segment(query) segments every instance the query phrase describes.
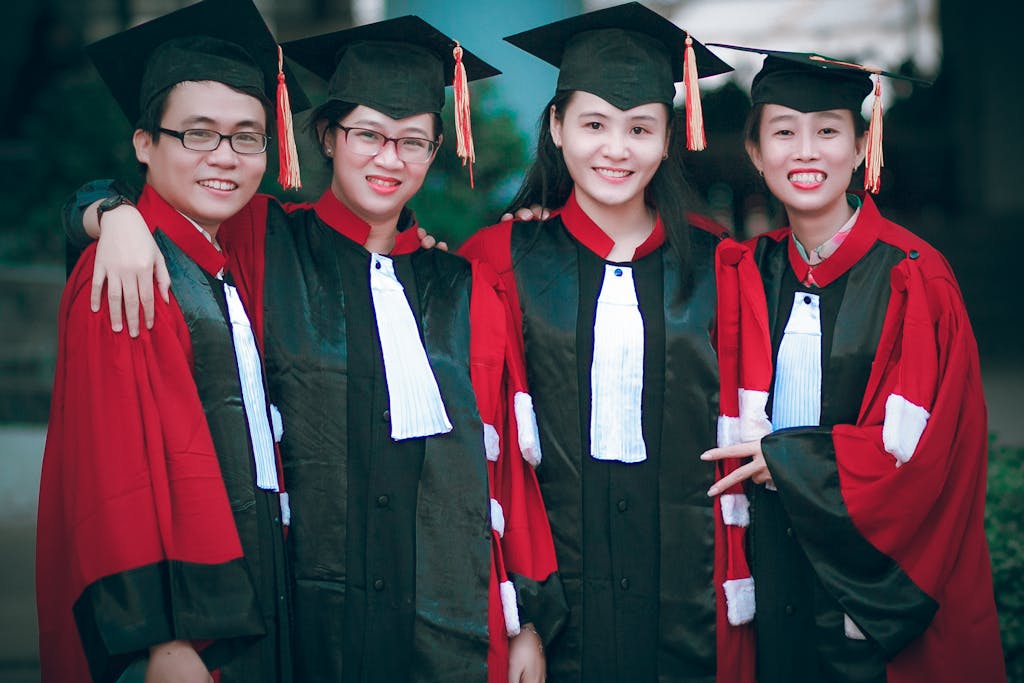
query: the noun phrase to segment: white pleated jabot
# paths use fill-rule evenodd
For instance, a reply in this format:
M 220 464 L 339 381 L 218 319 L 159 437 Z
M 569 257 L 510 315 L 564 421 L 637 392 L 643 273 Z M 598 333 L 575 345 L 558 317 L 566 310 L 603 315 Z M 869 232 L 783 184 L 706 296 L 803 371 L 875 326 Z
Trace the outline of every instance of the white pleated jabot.
M 270 415 L 265 393 L 261 361 L 251 324 L 236 288 L 225 282 L 223 286 L 230 320 L 245 412 L 251 439 L 256 472 L 256 484 L 261 490 L 280 491 L 279 485 Z
M 389 409 L 392 440 L 400 440 L 446 433 L 452 430 L 437 384 L 420 337 L 419 330 L 400 281 L 395 274 L 393 261 L 384 255 L 372 254 L 370 265 L 370 289 L 383 357 L 389 397 Z
M 639 307 L 631 268 L 606 264 L 604 279 L 597 304 L 594 328 L 594 349 L 591 373 L 591 455 L 598 460 L 615 460 L 627 463 L 642 462 L 647 456 L 642 433 L 641 406 L 643 385 L 644 327 Z
M 820 422 L 822 368 L 821 363 L 821 329 L 819 296 L 805 292 L 795 292 L 792 310 L 779 349 L 776 366 L 772 418 L 772 428 L 776 430 L 790 427 L 817 426 Z

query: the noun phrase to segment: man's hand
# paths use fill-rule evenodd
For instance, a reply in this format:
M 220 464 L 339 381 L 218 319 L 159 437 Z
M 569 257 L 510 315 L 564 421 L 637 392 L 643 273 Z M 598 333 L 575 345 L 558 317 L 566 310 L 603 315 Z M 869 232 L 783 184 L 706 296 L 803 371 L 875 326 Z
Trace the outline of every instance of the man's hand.
M 758 484 L 771 482 L 771 476 L 761 449 L 760 440 L 707 450 L 700 456 L 701 460 L 710 461 L 715 461 L 727 458 L 752 458 L 751 462 L 744 464 L 715 483 L 707 492 L 707 496 L 715 496 L 727 490 L 737 483 L 749 479 Z
M 145 683 L 212 683 L 213 679 L 199 655 L 188 641 L 177 640 L 150 647 L 150 654 L 145 677 Z
M 151 330 L 154 320 L 154 277 L 161 297 L 168 303 L 169 299 L 170 278 L 164 259 L 139 211 L 131 205 L 122 205 L 104 214 L 95 261 L 90 299 L 92 311 L 100 311 L 103 286 L 107 284 L 107 298 L 112 329 L 116 332 L 123 330 L 122 306 L 131 337 L 139 336 L 140 304 L 146 327 Z
M 509 652 L 509 668 L 508 677 L 509 683 L 543 683 L 546 678 L 546 662 L 541 638 L 532 624 L 524 624 L 519 634 L 510 639 Z

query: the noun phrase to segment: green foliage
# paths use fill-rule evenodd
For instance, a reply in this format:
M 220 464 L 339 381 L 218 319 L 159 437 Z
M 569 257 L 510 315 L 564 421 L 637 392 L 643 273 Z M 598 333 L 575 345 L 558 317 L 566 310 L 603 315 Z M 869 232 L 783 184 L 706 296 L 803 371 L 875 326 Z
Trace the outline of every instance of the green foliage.
M 129 142 L 130 127 L 104 86 L 97 79 L 61 79 L 42 92 L 31 115 L 27 117 L 17 157 L 0 160 L 0 213 L 15 218 L 0 228 L 0 263 L 61 263 L 64 256 L 64 239 L 59 220 L 59 209 L 74 189 L 89 179 L 108 177 L 133 177 L 135 165 Z
M 422 189 L 410 204 L 422 226 L 440 240 L 447 240 L 453 250 L 479 228 L 495 223 L 517 187 L 526 161 L 526 141 L 518 129 L 512 112 L 495 107 L 497 96 L 487 81 L 472 86 L 471 108 L 476 159 L 473 168 L 474 189 L 470 187 L 469 167 L 463 167 L 456 154 L 457 138 L 453 121 L 451 95 L 447 99 L 444 112 L 445 138 Z
M 1021 517 L 1024 512 L 1024 448 L 999 446 L 993 443 L 990 451 L 985 522 L 992 563 L 994 587 L 1009 681 L 1024 681 L 1024 587 L 1021 582 L 1024 571 L 1024 524 Z

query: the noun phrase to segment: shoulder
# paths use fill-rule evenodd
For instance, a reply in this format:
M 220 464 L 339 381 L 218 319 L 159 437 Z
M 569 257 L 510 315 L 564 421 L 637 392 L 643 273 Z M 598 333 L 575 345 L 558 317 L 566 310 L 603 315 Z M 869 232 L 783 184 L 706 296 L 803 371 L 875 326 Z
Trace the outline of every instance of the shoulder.
M 896 223 L 883 218 L 878 237 L 878 241 L 899 251 L 922 275 L 927 280 L 947 280 L 954 284 L 956 280 L 951 267 L 943 254 L 924 239 L 902 226 Z
M 487 263 L 498 272 L 503 272 L 511 269 L 511 237 L 514 221 L 510 220 L 477 230 L 460 248 L 458 253 L 463 256 L 472 260 Z
M 693 232 L 698 235 L 706 235 L 716 240 L 720 240 L 731 236 L 729 230 L 710 217 L 701 214 L 693 213 L 687 213 L 686 218 L 689 225 L 694 228 Z

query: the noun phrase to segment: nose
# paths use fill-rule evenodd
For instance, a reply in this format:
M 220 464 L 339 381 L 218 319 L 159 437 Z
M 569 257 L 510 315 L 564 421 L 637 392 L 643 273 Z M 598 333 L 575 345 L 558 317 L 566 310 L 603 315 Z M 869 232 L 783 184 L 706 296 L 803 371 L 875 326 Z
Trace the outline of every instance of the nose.
M 818 156 L 817 145 L 817 141 L 814 135 L 804 133 L 799 135 L 796 151 L 799 159 L 816 159 Z
M 628 155 L 627 137 L 620 132 L 609 130 L 606 135 L 603 148 L 605 156 L 612 159 L 622 159 Z
M 384 141 L 383 146 L 374 158 L 376 164 L 384 168 L 400 168 L 403 163 L 397 156 L 397 141 L 389 139 Z
M 207 153 L 208 162 L 214 165 L 228 166 L 237 164 L 238 160 L 238 153 L 231 147 L 229 138 L 222 138 L 216 148 Z

